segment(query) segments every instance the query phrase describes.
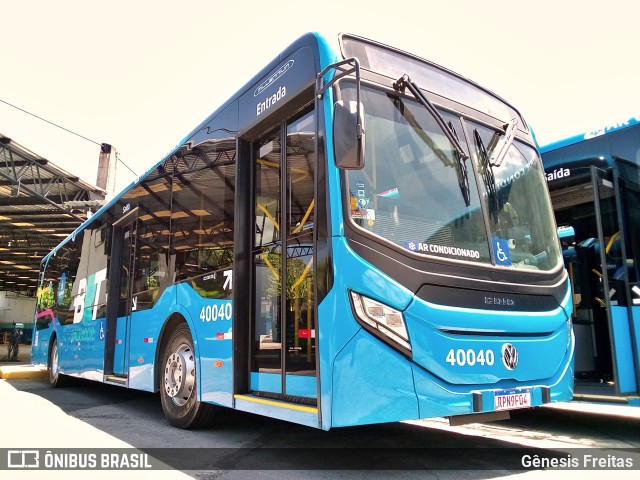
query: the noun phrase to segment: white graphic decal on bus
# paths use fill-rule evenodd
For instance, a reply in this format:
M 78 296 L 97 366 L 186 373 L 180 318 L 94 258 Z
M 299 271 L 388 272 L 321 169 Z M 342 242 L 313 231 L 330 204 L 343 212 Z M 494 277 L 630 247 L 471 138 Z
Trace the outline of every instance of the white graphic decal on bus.
M 260 115 L 272 107 L 286 96 L 286 86 L 280 86 L 277 91 L 277 92 L 272 95 L 267 97 L 264 101 L 261 102 L 256 105 L 256 116 Z
M 293 67 L 294 63 L 294 60 L 290 60 L 281 67 L 273 74 L 266 80 L 255 89 L 254 93 L 254 97 L 256 97 L 262 93 L 266 89 L 271 85 L 280 77 L 286 73 L 289 69 Z
M 223 287 L 226 290 L 231 290 L 232 288 L 232 284 L 233 272 L 232 270 L 228 270 L 222 273 L 226 277 L 224 282 Z
M 450 349 L 446 357 L 446 362 L 453 366 L 473 366 L 477 364 L 484 366 L 484 365 L 493 366 L 495 361 L 495 357 L 494 352 L 490 349 L 477 351 L 473 349 L 458 349 L 454 351 L 454 349 Z
M 107 269 L 105 268 L 91 275 L 86 278 L 81 278 L 77 280 L 78 288 L 78 292 L 74 300 L 74 318 L 73 323 L 80 323 L 83 319 L 87 320 L 90 318 L 84 318 L 87 308 L 93 306 L 90 320 L 96 320 L 99 306 L 99 302 L 102 286 L 106 279 Z
M 570 170 L 566 168 L 560 168 L 545 174 L 546 176 L 547 182 L 548 182 L 559 179 L 569 177 L 571 174 Z
M 229 301 L 223 303 L 203 306 L 201 310 L 199 318 L 204 322 L 231 321 L 232 317 L 232 303 Z
M 406 248 L 411 251 L 438 254 L 442 254 L 461 257 L 473 258 L 480 259 L 480 252 L 476 250 L 440 245 L 408 241 L 404 243 Z

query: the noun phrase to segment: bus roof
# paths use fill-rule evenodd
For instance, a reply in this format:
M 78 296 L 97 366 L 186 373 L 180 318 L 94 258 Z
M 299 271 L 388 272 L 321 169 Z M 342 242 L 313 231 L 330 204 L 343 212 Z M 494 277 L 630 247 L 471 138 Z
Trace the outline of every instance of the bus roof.
M 193 137 L 217 115 L 253 86 L 268 73 L 286 57 L 292 52 L 304 46 L 312 45 L 319 46 L 321 51 L 320 55 L 325 54 L 328 50 L 328 43 L 326 38 L 318 33 L 314 32 L 310 32 L 303 35 L 297 39 L 286 48 L 281 51 L 277 56 L 261 69 L 233 95 L 217 108 L 198 125 L 184 137 L 180 141 L 176 146 L 157 162 L 152 165 L 136 179 L 117 194 L 108 202 L 64 239 L 42 259 L 42 263 L 46 262 L 48 258 L 55 254 L 61 247 L 100 216 L 111 207 L 150 173 L 165 161 L 173 155 Z
M 540 153 L 545 153 L 582 142 L 597 137 L 618 131 L 633 126 L 640 125 L 640 115 L 637 115 L 626 120 L 618 122 L 614 124 L 602 126 L 577 135 L 573 136 L 544 145 L 539 148 Z

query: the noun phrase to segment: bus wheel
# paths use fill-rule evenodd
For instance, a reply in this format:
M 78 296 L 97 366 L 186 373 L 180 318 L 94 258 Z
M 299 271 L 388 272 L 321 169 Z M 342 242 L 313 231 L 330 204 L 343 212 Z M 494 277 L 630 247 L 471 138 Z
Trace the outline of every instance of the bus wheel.
M 54 339 L 50 351 L 49 360 L 48 364 L 49 368 L 49 382 L 52 387 L 55 388 L 61 387 L 67 384 L 67 377 L 60 372 L 59 356 L 58 351 L 58 344 L 57 339 Z
M 177 326 L 171 333 L 168 341 L 162 351 L 159 365 L 162 369 L 160 377 L 160 391 L 161 401 L 164 413 L 170 424 L 176 427 L 185 429 L 202 427 L 211 423 L 217 410 L 215 406 L 197 401 L 196 374 L 196 358 L 191 335 L 187 324 L 183 324 Z

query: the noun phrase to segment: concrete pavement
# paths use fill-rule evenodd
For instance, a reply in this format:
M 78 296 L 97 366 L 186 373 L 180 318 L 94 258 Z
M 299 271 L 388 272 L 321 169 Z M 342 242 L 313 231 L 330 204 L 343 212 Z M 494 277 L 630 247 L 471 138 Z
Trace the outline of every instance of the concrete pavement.
M 37 395 L 18 390 L 8 380 L 43 377 L 47 378 L 47 370 L 30 365 L 30 346 L 21 346 L 20 351 L 19 362 L 0 362 L 0 414 L 3 418 L 0 439 L 0 448 L 10 449 L 85 448 L 107 449 L 112 448 L 134 448 L 132 445 L 66 413 L 55 404 Z M 617 404 L 572 401 L 567 403 L 551 404 L 543 408 L 585 413 L 600 416 L 610 416 L 640 420 L 640 408 Z M 114 471 L 19 471 L 11 470 L 11 479 L 34 478 L 63 478 L 67 480 L 75 478 L 113 478 Z M 153 471 L 119 471 L 117 476 L 125 478 L 191 478 L 182 472 L 171 470 Z M 540 472 L 530 472 L 516 476 L 526 478 L 536 478 Z M 5 346 L 0 344 L 0 359 L 6 355 Z M 447 421 L 441 419 L 443 423 L 442 428 L 451 431 Z M 18 410 L 23 413 L 19 415 L 15 414 Z M 473 430 L 474 436 L 479 433 Z
M 48 373 L 46 369 L 31 365 L 31 345 L 20 345 L 17 361 L 9 361 L 6 359 L 7 353 L 7 344 L 0 344 L 0 379 L 17 379 L 40 378 L 48 378 Z
M 133 449 L 133 446 L 105 432 L 67 414 L 60 408 L 51 402 L 37 395 L 17 390 L 6 379 L 0 379 L 0 413 L 2 417 L 2 425 L 0 439 L 0 449 L 49 449 L 54 448 L 87 449 L 94 448 L 100 450 L 118 448 Z M 114 471 L 105 470 L 101 471 L 93 470 L 89 471 L 13 470 L 5 472 L 0 471 L 0 477 L 14 480 L 25 479 L 44 479 L 59 478 L 65 480 L 95 478 L 113 479 Z M 185 479 L 193 478 L 177 470 L 124 470 L 116 473 L 119 479 Z M 21 414 L 15 413 L 18 406 Z

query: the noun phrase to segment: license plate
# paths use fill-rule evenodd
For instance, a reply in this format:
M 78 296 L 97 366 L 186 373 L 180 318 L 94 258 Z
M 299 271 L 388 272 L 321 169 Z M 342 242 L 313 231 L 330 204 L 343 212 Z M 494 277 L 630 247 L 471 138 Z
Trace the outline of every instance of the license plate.
M 494 408 L 496 411 L 501 410 L 506 410 L 531 407 L 531 394 L 530 389 L 515 389 L 513 390 L 506 390 L 496 391 L 494 394 Z

